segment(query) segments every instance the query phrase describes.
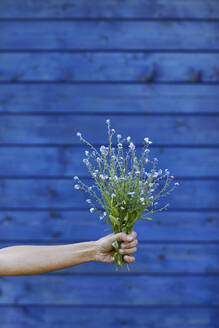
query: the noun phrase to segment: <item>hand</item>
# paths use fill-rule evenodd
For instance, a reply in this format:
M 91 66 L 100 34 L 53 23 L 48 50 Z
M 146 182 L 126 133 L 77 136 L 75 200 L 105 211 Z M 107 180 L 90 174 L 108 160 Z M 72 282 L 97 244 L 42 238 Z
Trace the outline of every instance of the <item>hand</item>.
M 113 259 L 112 254 L 112 252 L 114 249 L 112 245 L 113 242 L 117 240 L 117 241 L 121 241 L 121 243 L 119 251 L 120 254 L 124 255 L 124 259 L 127 263 L 131 263 L 135 261 L 135 257 L 128 255 L 133 253 L 137 251 L 136 245 L 138 244 L 138 240 L 136 238 L 137 234 L 134 230 L 131 235 L 126 234 L 125 232 L 121 232 L 116 234 L 112 233 L 95 241 L 96 249 L 96 254 L 95 261 L 97 261 L 107 263 L 113 263 L 117 262 Z

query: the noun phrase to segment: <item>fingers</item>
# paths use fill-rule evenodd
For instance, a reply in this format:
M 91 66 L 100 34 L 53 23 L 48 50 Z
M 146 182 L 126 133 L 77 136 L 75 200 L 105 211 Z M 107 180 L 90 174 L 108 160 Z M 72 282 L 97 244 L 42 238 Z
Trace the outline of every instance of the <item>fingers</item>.
M 126 242 L 121 243 L 120 247 L 123 248 L 132 248 L 136 246 L 137 246 L 138 242 L 138 240 L 136 239 L 133 241 L 128 243 Z
M 120 247 L 119 252 L 121 254 L 131 254 L 137 251 L 137 248 L 135 247 L 132 248 L 122 249 Z
M 128 242 L 132 241 L 136 238 L 137 234 L 134 230 L 131 235 L 124 233 L 126 232 L 121 232 L 116 235 L 116 240 L 121 241 Z
M 129 263 L 133 263 L 135 261 L 135 257 L 126 255 L 123 257 L 125 261 Z

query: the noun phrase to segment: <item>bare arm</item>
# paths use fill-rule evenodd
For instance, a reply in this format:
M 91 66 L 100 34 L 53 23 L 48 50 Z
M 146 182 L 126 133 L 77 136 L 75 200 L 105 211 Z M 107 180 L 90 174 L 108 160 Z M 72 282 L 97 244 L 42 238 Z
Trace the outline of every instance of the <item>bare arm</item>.
M 0 276 L 32 275 L 45 273 L 70 267 L 91 261 L 95 261 L 107 263 L 111 263 L 115 262 L 112 257 L 112 242 L 116 240 L 124 242 L 121 245 L 121 253 L 125 255 L 124 260 L 130 263 L 136 259 L 128 254 L 135 253 L 138 241 L 136 239 L 136 232 L 132 232 L 131 241 L 125 233 L 111 234 L 101 238 L 96 241 L 90 241 L 78 243 L 62 245 L 46 246 L 23 245 L 19 246 L 12 246 L 0 249 Z
M 13 246 L 0 249 L 0 276 L 17 275 L 28 275 L 39 274 L 61 269 L 80 264 L 86 262 L 95 260 L 95 242 L 91 241 L 87 242 L 63 245 L 47 246 L 36 246 L 32 245 L 18 246 Z

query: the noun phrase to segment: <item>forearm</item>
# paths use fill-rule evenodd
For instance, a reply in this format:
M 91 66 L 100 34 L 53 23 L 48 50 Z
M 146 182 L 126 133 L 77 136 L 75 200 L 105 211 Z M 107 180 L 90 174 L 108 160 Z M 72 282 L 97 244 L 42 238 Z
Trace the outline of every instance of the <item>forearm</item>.
M 0 276 L 17 275 L 27 275 L 40 274 L 52 271 L 67 268 L 76 265 L 91 261 L 95 261 L 96 250 L 94 241 L 88 241 L 79 243 L 63 245 L 47 246 L 37 246 L 31 245 L 13 246 L 0 249 Z

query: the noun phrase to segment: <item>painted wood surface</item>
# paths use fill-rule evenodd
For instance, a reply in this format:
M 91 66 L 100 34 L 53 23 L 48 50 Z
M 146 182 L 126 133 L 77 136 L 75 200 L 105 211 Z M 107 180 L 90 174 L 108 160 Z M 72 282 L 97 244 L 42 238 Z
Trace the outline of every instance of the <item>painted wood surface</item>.
M 0 53 L 0 81 L 56 81 L 60 82 L 83 81 L 122 81 L 150 83 L 153 82 L 186 82 L 190 83 L 199 82 L 219 82 L 219 53 L 197 53 L 194 57 L 194 53 L 119 53 L 115 52 L 109 53 L 92 53 L 87 52 L 83 53 L 34 53 L 26 52 L 24 53 Z
M 108 0 L 97 2 L 95 6 L 91 3 L 85 0 L 76 1 L 74 0 L 67 0 L 61 1 L 55 0 L 51 2 L 40 0 L 37 3 L 33 0 L 24 0 L 22 3 L 22 9 L 16 0 L 0 1 L 0 18 L 8 19 L 15 18 L 55 18 L 59 19 L 66 18 L 142 18 L 149 18 L 160 19 L 164 18 L 183 19 L 189 18 L 198 19 L 212 19 L 219 18 L 219 6 L 217 0 L 208 0 L 207 2 L 204 0 L 190 0 L 189 2 L 179 1 L 172 2 L 168 0 L 159 0 L 155 2 L 138 0 L 134 1 L 129 0 L 125 2 Z
M 131 272 L 115 272 L 115 266 L 92 262 L 48 274 L 31 277 L 0 277 L 0 328 L 47 327 L 96 327 L 217 328 L 219 318 L 218 277 L 219 196 L 218 163 L 219 108 L 218 63 L 219 37 L 219 1 L 212 0 L 171 1 L 167 0 L 147 1 L 138 0 L 125 2 L 108 0 L 91 3 L 86 0 L 39 1 L 25 0 L 20 4 L 14 0 L 1 0 L 0 6 L 0 248 L 19 244 L 52 245 L 95 240 L 110 232 L 105 222 L 99 222 L 98 215 L 90 213 L 85 201 L 87 196 L 73 189 L 73 176 L 78 174 L 86 183 L 91 184 L 86 167 L 82 162 L 85 148 L 76 136 L 77 131 L 97 147 L 108 142 L 105 121 L 109 117 L 115 130 L 123 136 L 132 136 L 139 153 L 145 135 L 153 141 L 150 156 L 159 158 L 159 168 L 168 168 L 181 184 L 178 189 L 163 201 L 171 203 L 169 211 L 154 213 L 152 221 L 137 222 L 136 226 L 139 242 L 135 263 L 131 266 Z
M 129 327 L 130 328 L 134 327 L 139 328 L 145 327 L 168 328 L 195 328 L 204 328 L 208 327 L 215 328 L 218 320 L 218 308 L 197 308 L 177 307 L 168 308 L 164 307 L 146 307 L 126 306 L 102 307 L 87 306 L 81 307 L 71 305 L 63 306 L 35 306 L 18 305 L 10 307 L 4 306 L 0 306 L 0 323 L 5 327 L 10 327 L 23 328 L 24 326 L 33 327 L 41 325 L 60 328 L 60 325 L 65 328 L 82 326 L 87 327 L 98 327 L 103 326 L 109 328 Z
M 208 116 L 204 117 L 191 115 L 186 117 L 182 115 L 174 116 L 157 116 L 156 118 L 151 114 L 146 115 L 136 116 L 133 122 L 133 116 L 126 116 L 120 115 L 113 117 L 110 115 L 93 116 L 92 114 L 84 116 L 67 114 L 65 115 L 60 114 L 48 115 L 16 115 L 1 115 L 0 138 L 1 144 L 60 144 L 66 144 L 79 143 L 83 144 L 76 135 L 78 131 L 92 144 L 98 142 L 108 143 L 106 119 L 111 119 L 111 124 L 113 128 L 123 136 L 126 137 L 130 135 L 135 143 L 143 143 L 146 136 L 150 136 L 150 140 L 155 144 L 170 145 L 186 145 L 190 144 L 199 146 L 200 144 L 205 145 L 218 145 L 219 139 L 219 116 Z
M 32 208 L 45 209 L 51 208 L 62 209 L 76 209 L 83 208 L 89 210 L 85 199 L 89 198 L 89 194 L 75 189 L 74 188 L 75 183 L 73 179 L 35 179 L 31 178 L 29 179 L 0 179 L 0 186 L 1 193 L 0 202 L 0 208 L 11 209 L 28 209 Z M 218 209 L 219 205 L 219 179 L 215 180 L 180 180 L 180 187 L 176 188 L 171 194 L 165 197 L 158 199 L 159 208 L 167 203 L 170 203 L 169 209 L 195 209 L 197 210 Z M 86 185 L 91 186 L 93 182 L 91 179 L 81 179 Z M 172 183 L 167 189 L 167 192 L 174 185 Z M 96 206 L 101 206 L 100 204 L 95 202 Z
M 100 306 L 107 305 L 111 305 L 160 306 L 181 306 L 185 305 L 196 306 L 219 306 L 219 277 L 214 275 L 200 276 L 185 276 L 181 275 L 177 276 L 169 275 L 133 275 L 129 272 L 124 275 L 111 274 L 101 275 L 61 275 L 51 274 L 28 276 L 0 277 L 1 285 L 1 292 L 0 305 L 12 304 L 27 305 L 27 304 L 40 305 L 96 305 Z M 146 295 L 142 291 L 147 291 Z
M 12 147 L 2 146 L 0 149 L 1 162 L 0 160 L 0 176 L 5 177 L 64 177 L 73 178 L 74 175 L 82 176 L 86 176 L 90 173 L 83 161 L 85 157 L 85 151 L 90 148 L 86 146 L 65 146 L 67 145 L 53 147 L 49 146 L 42 147 L 38 146 L 29 146 L 23 147 L 18 145 Z M 218 176 L 219 158 L 219 148 L 205 148 L 185 147 L 181 148 L 177 147 L 167 147 L 163 146 L 153 147 L 151 144 L 149 156 L 149 160 L 152 161 L 154 157 L 158 158 L 158 167 L 163 170 L 168 167 L 169 171 L 174 175 L 182 177 L 208 178 L 213 178 Z M 137 158 L 141 157 L 143 145 L 140 145 L 136 150 Z M 147 171 L 153 167 L 151 163 L 147 167 Z M 99 149 L 99 145 L 95 145 L 96 149 Z
M 33 112 L 40 113 L 47 113 L 60 112 L 88 114 L 91 113 L 102 113 L 106 112 L 115 114 L 122 113 L 126 116 L 126 113 L 164 114 L 173 113 L 178 114 L 182 113 L 199 115 L 203 113 L 212 113 L 217 114 L 219 106 L 219 85 L 202 85 L 197 83 L 189 84 L 169 84 L 165 85 L 152 83 L 142 84 L 131 84 L 111 83 L 103 84 L 103 82 L 95 84 L 84 83 L 80 84 L 57 83 L 26 83 L 10 82 L 1 84 L 0 103 L 0 112 L 18 113 L 23 112 L 29 113 Z
M 53 243 L 65 241 L 69 243 L 74 242 L 80 242 L 88 240 L 94 240 L 101 237 L 110 232 L 109 228 L 104 221 L 100 221 L 98 215 L 92 214 L 87 210 L 57 210 L 53 209 L 48 211 L 38 209 L 29 210 L 1 210 L 0 215 L 0 222 L 1 226 L 0 233 L 0 240 L 5 242 L 7 241 L 11 243 L 15 241 L 22 243 L 26 241 L 30 241 L 34 242 L 41 241 L 45 243 Z M 207 211 L 198 210 L 194 211 L 166 211 L 154 213 L 152 221 L 137 221 L 135 228 L 138 234 L 139 241 L 146 243 L 182 243 L 199 243 L 203 242 L 203 248 L 208 243 L 219 241 L 219 215 L 217 211 Z M 81 202 L 81 206 L 85 205 Z
M 86 21 L 83 20 L 79 21 L 9 21 L 0 21 L 1 40 L 0 47 L 1 50 L 63 50 L 108 50 L 115 49 L 119 50 L 123 49 L 140 50 L 186 50 L 201 50 L 205 49 L 212 50 L 219 50 L 219 41 L 218 37 L 219 27 L 219 22 L 215 21 L 202 21 L 198 22 L 186 21 L 173 21 L 169 20 L 165 21 L 124 21 L 120 20 L 108 21 Z

